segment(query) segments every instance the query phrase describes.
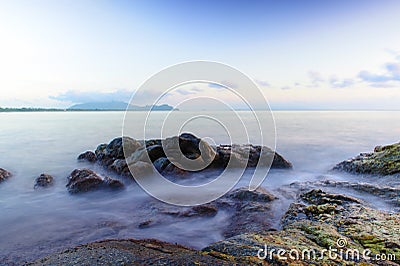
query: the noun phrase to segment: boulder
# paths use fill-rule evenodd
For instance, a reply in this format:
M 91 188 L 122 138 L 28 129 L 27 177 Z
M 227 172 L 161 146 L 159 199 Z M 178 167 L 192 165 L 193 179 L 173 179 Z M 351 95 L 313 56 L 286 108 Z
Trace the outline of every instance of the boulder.
M 116 179 L 113 179 L 109 177 L 104 178 L 99 175 L 93 171 L 89 169 L 75 169 L 68 178 L 68 183 L 66 186 L 71 194 L 86 192 L 95 190 L 103 188 L 121 188 L 124 186 L 122 182 Z
M 339 170 L 348 172 L 353 173 L 368 174 L 379 175 L 392 175 L 400 173 L 400 143 L 384 146 L 379 146 L 375 147 L 374 152 L 368 153 L 362 153 L 355 157 L 337 164 L 332 170 Z
M 48 174 L 44 173 L 42 174 L 36 178 L 34 187 L 35 189 L 39 188 L 43 188 L 48 187 L 52 185 L 53 185 L 54 181 L 54 177 Z
M 96 162 L 97 158 L 96 159 L 96 154 L 94 152 L 90 151 L 87 151 L 79 155 L 77 159 L 81 161 L 95 162 Z
M 169 161 L 166 157 L 163 157 L 159 158 L 153 162 L 153 164 L 156 170 L 160 173 L 167 167 L 170 162 Z
M 6 180 L 12 176 L 12 174 L 8 171 L 2 168 L 0 168 L 0 183 Z

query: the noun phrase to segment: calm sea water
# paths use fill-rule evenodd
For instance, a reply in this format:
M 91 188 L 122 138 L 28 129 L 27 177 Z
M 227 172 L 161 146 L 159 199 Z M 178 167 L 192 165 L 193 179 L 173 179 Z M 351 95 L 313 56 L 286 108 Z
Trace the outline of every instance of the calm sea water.
M 14 173 L 14 177 L 0 185 L 0 263 L 19 262 L 39 257 L 54 251 L 79 244 L 106 238 L 155 238 L 172 242 L 176 242 L 199 248 L 223 238 L 221 233 L 227 214 L 221 212 L 213 218 L 198 218 L 186 220 L 180 220 L 146 229 L 138 229 L 137 225 L 153 215 L 147 205 L 152 199 L 132 182 L 128 184 L 125 190 L 118 192 L 98 192 L 81 195 L 69 195 L 65 187 L 66 177 L 74 168 L 91 167 L 100 173 L 106 174 L 105 169 L 76 161 L 77 155 L 86 150 L 93 150 L 100 143 L 108 142 L 122 133 L 123 112 L 74 112 L 72 113 L 0 113 L 0 166 Z M 393 143 L 400 141 L 400 112 L 393 111 L 361 112 L 334 111 L 278 111 L 274 113 L 276 125 L 276 150 L 294 164 L 294 171 L 271 171 L 262 185 L 271 189 L 296 181 L 314 180 L 326 175 L 338 179 L 349 179 L 360 178 L 348 175 L 327 173 L 336 163 L 361 152 L 371 151 L 376 145 Z M 194 125 L 189 129 L 202 137 L 206 136 L 218 143 L 227 142 L 226 136 L 221 128 L 200 124 Z M 43 172 L 52 174 L 55 178 L 55 185 L 51 188 L 35 191 L 33 187 L 35 178 Z M 160 112 L 155 115 L 155 125 L 162 123 L 165 113 Z M 157 136 L 158 126 L 149 127 L 149 136 Z M 137 132 L 132 131 L 132 137 L 141 136 L 142 127 L 138 125 Z M 249 174 L 245 175 L 238 186 L 246 185 Z M 245 112 L 240 112 L 244 119 L 252 114 Z M 231 114 L 227 113 L 225 118 L 229 120 Z M 138 117 L 145 114 L 137 112 Z

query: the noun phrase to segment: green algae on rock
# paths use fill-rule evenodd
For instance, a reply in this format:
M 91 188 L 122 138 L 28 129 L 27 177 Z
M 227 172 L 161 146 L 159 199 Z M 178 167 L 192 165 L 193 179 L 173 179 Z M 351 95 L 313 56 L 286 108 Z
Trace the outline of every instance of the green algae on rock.
M 346 171 L 352 173 L 371 174 L 384 175 L 391 175 L 400 173 L 400 142 L 385 146 L 379 146 L 375 147 L 374 152 L 368 153 L 362 153 L 355 157 L 337 164 L 332 170 L 341 170 Z
M 375 255 L 382 254 L 391 259 L 382 264 L 387 265 L 397 265 L 400 261 L 400 213 L 392 214 L 365 207 L 363 203 L 358 199 L 338 194 L 332 194 L 317 190 L 312 190 L 301 195 L 298 202 L 292 203 L 282 220 L 282 231 L 264 231 L 257 233 L 248 233 L 235 236 L 208 246 L 203 251 L 218 258 L 231 257 L 236 263 L 275 265 L 307 265 L 311 264 L 326 265 L 355 265 L 361 263 L 365 265 L 377 265 L 380 261 L 374 261 Z M 264 250 L 267 245 L 270 251 L 263 261 L 256 256 L 260 249 Z M 334 256 L 322 255 L 324 250 L 335 249 Z M 285 255 L 276 253 L 279 249 L 286 251 Z M 351 253 L 356 250 L 360 253 L 358 258 Z M 363 257 L 364 252 L 368 255 L 369 259 Z M 345 245 L 338 246 L 339 240 Z M 292 252 L 293 256 L 289 256 L 288 252 Z M 300 253 L 299 257 L 294 256 Z M 306 256 L 301 255 L 306 252 Z

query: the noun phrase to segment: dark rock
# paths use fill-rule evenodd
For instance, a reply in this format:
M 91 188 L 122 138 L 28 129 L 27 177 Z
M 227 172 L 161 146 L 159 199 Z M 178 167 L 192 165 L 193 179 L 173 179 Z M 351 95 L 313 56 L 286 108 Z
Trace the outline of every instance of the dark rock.
M 85 160 L 89 162 L 95 162 L 97 160 L 96 155 L 94 152 L 90 151 L 87 151 L 83 153 L 78 156 L 78 160 L 82 160 L 83 161 Z
M 6 180 L 12 176 L 12 174 L 8 171 L 2 168 L 0 168 L 0 183 Z
M 159 158 L 153 162 L 153 164 L 157 171 L 160 173 L 167 167 L 169 163 L 170 163 L 168 159 L 164 157 L 160 157 L 162 158 Z
M 248 190 L 248 188 L 240 188 L 230 192 L 223 197 L 225 197 L 242 201 L 247 201 L 266 202 L 270 202 L 278 198 L 276 197 L 263 188 L 259 188 L 253 191 Z
M 384 146 L 379 146 L 375 147 L 374 152 L 370 153 L 362 153 L 355 157 L 337 164 L 332 170 L 339 170 L 348 172 L 353 173 L 370 174 L 379 175 L 391 175 L 400 173 L 400 143 Z
M 51 175 L 44 173 L 38 177 L 36 178 L 34 187 L 35 189 L 41 187 L 48 187 L 52 185 L 53 185 L 54 179 Z
M 120 159 L 125 159 L 124 152 L 128 157 L 133 153 L 139 148 L 143 146 L 141 143 L 129 137 L 119 137 L 114 139 L 108 144 L 102 144 L 98 146 L 95 152 L 97 160 L 103 165 L 110 166 L 115 160 Z
M 68 179 L 68 183 L 66 186 L 71 194 L 91 191 L 103 188 L 119 188 L 123 187 L 123 183 L 118 180 L 107 177 L 108 178 L 103 178 L 99 175 L 93 171 L 88 169 L 75 169 L 70 175 Z
M 245 145 L 239 145 L 235 144 L 233 145 L 220 145 L 216 147 L 216 150 L 218 155 L 214 160 L 213 167 L 227 167 L 229 162 L 231 167 L 246 167 L 267 166 L 271 162 L 271 168 L 289 169 L 292 168 L 292 164 L 281 156 L 281 155 L 273 151 L 267 147 L 257 146 L 247 144 Z M 261 154 L 265 160 L 261 161 L 260 162 L 260 158 Z
M 129 170 L 129 169 L 125 159 L 118 159 L 114 161 L 112 165 L 109 166 L 109 169 L 114 171 L 119 174 L 125 174 L 130 171 Z
M 182 216 L 190 217 L 197 216 L 214 216 L 217 214 L 218 210 L 217 206 L 209 204 L 205 204 L 203 205 L 195 206 L 191 208 L 188 212 L 183 213 Z

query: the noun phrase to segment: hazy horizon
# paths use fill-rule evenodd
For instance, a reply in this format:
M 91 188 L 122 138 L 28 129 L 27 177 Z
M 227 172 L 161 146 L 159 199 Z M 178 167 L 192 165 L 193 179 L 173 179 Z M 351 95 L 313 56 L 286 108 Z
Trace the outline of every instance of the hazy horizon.
M 174 1 L 50 1 L 46 0 L 28 1 L 0 1 L 0 33 L 3 38 L 0 47 L 1 92 L 0 107 L 25 107 L 66 108 L 76 103 L 110 100 L 128 102 L 134 91 L 153 74 L 171 65 L 194 60 L 206 60 L 222 62 L 240 70 L 255 80 L 273 109 L 388 110 L 398 109 L 400 98 L 400 35 L 397 30 L 400 23 L 400 2 L 391 0 L 379 1 L 366 0 L 338 1 L 247 1 L 201 1 L 196 2 Z M 242 108 L 239 103 L 216 87 L 196 85 L 175 90 L 160 102 L 174 106 L 189 96 L 208 94 L 226 101 L 238 109 Z M 144 105 L 153 103 L 146 102 L 147 94 L 154 95 L 166 88 L 154 88 L 141 95 Z

